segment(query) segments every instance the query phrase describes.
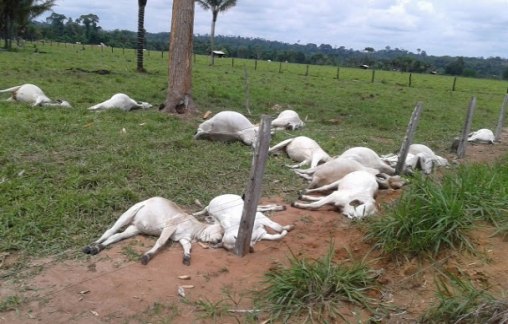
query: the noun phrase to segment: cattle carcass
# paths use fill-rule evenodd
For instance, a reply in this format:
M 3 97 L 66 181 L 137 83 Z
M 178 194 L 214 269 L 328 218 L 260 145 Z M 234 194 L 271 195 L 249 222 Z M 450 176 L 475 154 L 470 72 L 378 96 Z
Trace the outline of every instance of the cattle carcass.
M 271 128 L 274 130 L 295 130 L 304 127 L 305 123 L 301 120 L 297 112 L 293 110 L 283 110 L 271 123 Z
M 345 175 L 354 171 L 365 171 L 375 175 L 381 174 L 378 178 L 380 188 L 392 188 L 396 189 L 401 187 L 405 183 L 398 177 L 392 177 L 395 171 L 394 169 L 384 162 L 381 159 L 373 150 L 363 147 L 356 147 L 348 150 L 336 158 L 310 169 L 298 169 L 294 170 L 298 175 L 310 181 L 308 189 L 311 189 L 333 184 L 345 176 Z
M 395 169 L 382 160 L 378 154 L 370 148 L 364 147 L 353 147 L 343 152 L 339 157 L 351 159 L 356 161 L 367 167 L 379 170 L 380 173 L 384 173 L 390 175 L 395 174 Z
M 422 170 L 426 174 L 431 174 L 435 166 L 446 166 L 450 163 L 446 159 L 434 153 L 430 148 L 423 144 L 411 144 L 409 147 L 403 170 L 403 171 L 407 173 L 411 173 L 416 170 Z M 394 168 L 398 163 L 399 155 L 395 154 L 389 154 L 381 157 L 384 161 L 388 163 Z
M 224 230 L 224 234 L 221 242 L 214 247 L 223 247 L 228 250 L 232 250 L 235 246 L 244 206 L 244 202 L 241 196 L 232 194 L 225 194 L 213 198 L 208 205 L 202 211 L 192 214 L 195 216 L 202 215 L 207 213 L 214 218 L 219 221 Z M 283 226 L 271 220 L 262 213 L 257 211 L 255 216 L 255 220 L 252 232 L 250 246 L 252 250 L 257 241 L 264 240 L 279 240 L 286 236 L 288 232 L 294 228 L 293 224 Z M 265 226 L 274 230 L 277 234 L 270 234 L 266 231 Z
M 494 144 L 495 137 L 493 132 L 489 129 L 480 129 L 476 131 L 469 133 L 468 136 L 467 140 L 468 142 L 477 143 L 483 143 Z
M 310 167 L 313 168 L 321 162 L 325 162 L 332 159 L 319 145 L 317 142 L 310 138 L 305 136 L 298 136 L 298 137 L 287 139 L 268 149 L 270 154 L 284 149 L 291 159 L 300 163 L 293 165 L 288 165 L 288 167 L 293 168 L 301 167 L 310 163 Z
M 28 103 L 35 107 L 36 106 L 57 106 L 62 107 L 71 108 L 71 106 L 67 101 L 61 100 L 53 100 L 46 96 L 44 92 L 38 86 L 31 84 L 22 84 L 24 85 L 17 86 L 2 90 L 0 90 L 0 93 L 11 92 L 11 97 L 6 100 L 9 101 L 16 101 Z
M 223 231 L 222 226 L 217 222 L 210 224 L 202 223 L 192 216 L 188 214 L 172 201 L 161 197 L 153 197 L 134 205 L 121 215 L 112 227 L 107 230 L 98 240 L 83 249 L 84 253 L 95 255 L 109 245 L 118 241 L 139 234 L 143 234 L 159 236 L 154 246 L 141 257 L 142 264 L 146 265 L 157 251 L 170 239 L 181 244 L 184 251 L 183 258 L 183 263 L 190 266 L 190 261 L 191 243 L 195 240 L 206 243 L 218 244 L 222 239 Z M 123 232 L 119 232 L 122 228 L 126 228 Z
M 234 141 L 238 140 L 247 145 L 254 147 L 256 143 L 258 131 L 258 126 L 253 125 L 245 116 L 240 113 L 233 111 L 222 111 L 200 124 L 194 136 L 194 139 L 205 139 L 223 141 Z
M 354 160 L 343 158 L 337 158 L 317 167 L 315 172 L 311 175 L 308 175 L 295 170 L 296 173 L 306 179 L 310 180 L 308 187 L 302 192 L 306 193 L 331 190 L 336 189 L 341 179 L 348 174 L 357 171 L 363 171 L 375 175 L 380 189 L 400 189 L 406 182 L 399 176 L 391 176 L 384 173 L 380 173 L 379 170 L 363 166 L 362 164 Z
M 300 200 L 312 201 L 311 203 L 293 202 L 292 206 L 297 208 L 308 209 L 317 209 L 326 205 L 332 205 L 339 209 L 344 215 L 351 219 L 373 215 L 377 210 L 375 199 L 375 195 L 378 189 L 378 183 L 375 175 L 365 171 L 354 171 L 346 175 L 338 181 L 338 190 L 334 191 L 330 194 L 326 196 L 320 196 L 304 195 L 300 196 Z
M 88 110 L 95 111 L 107 110 L 112 109 L 119 109 L 126 112 L 131 110 L 138 109 L 147 109 L 152 107 L 152 105 L 146 102 L 138 101 L 140 102 L 134 100 L 127 95 L 122 93 L 115 94 L 109 99 L 105 101 L 88 108 Z

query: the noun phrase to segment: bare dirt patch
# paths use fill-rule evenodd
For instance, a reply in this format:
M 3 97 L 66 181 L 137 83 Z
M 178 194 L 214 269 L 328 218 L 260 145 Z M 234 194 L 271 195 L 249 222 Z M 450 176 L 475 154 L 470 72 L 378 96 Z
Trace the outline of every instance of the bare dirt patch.
M 194 286 L 185 290 L 186 298 L 192 302 L 200 300 L 216 303 L 222 300 L 231 309 L 249 309 L 253 307 L 249 292 L 260 288 L 264 273 L 278 263 L 287 263 L 289 255 L 317 258 L 324 255 L 332 242 L 335 248 L 335 257 L 338 262 L 348 262 L 351 256 L 359 258 L 369 255 L 371 267 L 383 273 L 378 280 L 381 288 L 378 297 L 393 308 L 385 321 L 389 323 L 412 322 L 434 301 L 435 284 L 434 279 L 439 270 L 446 270 L 471 279 L 494 292 L 508 291 L 508 242 L 500 236 L 492 236 L 493 229 L 488 226 L 481 226 L 472 234 L 480 252 L 477 256 L 448 253 L 432 263 L 419 263 L 416 259 L 400 263 L 383 258 L 366 243 L 362 241 L 363 233 L 351 221 L 332 210 L 306 211 L 288 207 L 287 211 L 272 214 L 272 218 L 282 224 L 295 224 L 296 228 L 280 242 L 258 242 L 256 251 L 242 258 L 220 249 L 206 249 L 197 244 L 193 245 L 191 267 L 182 265 L 182 250 L 176 243 L 164 249 L 145 267 L 133 259 L 131 254 L 145 252 L 154 242 L 153 238 L 140 236 L 120 242 L 96 256 L 59 261 L 55 258 L 33 261 L 29 267 L 17 276 L 4 277 L 11 263 L 8 256 L 3 256 L 0 274 L 4 278 L 0 283 L 0 300 L 5 308 L 0 314 L 0 323 L 135 323 L 139 322 L 200 323 L 214 322 L 210 317 L 202 319 L 194 304 L 186 303 L 178 293 L 178 287 L 184 285 Z M 489 163 L 508 154 L 508 132 L 504 131 L 500 145 L 469 145 L 463 162 Z M 245 314 L 232 313 L 217 321 L 221 323 L 246 322 Z M 398 192 L 385 191 L 378 198 L 384 201 L 396 199 Z M 266 198 L 263 203 L 283 203 L 279 198 Z M 7 307 L 5 301 L 14 298 L 13 306 Z M 183 275 L 190 276 L 188 280 L 178 279 Z M 265 319 L 261 313 L 259 321 Z

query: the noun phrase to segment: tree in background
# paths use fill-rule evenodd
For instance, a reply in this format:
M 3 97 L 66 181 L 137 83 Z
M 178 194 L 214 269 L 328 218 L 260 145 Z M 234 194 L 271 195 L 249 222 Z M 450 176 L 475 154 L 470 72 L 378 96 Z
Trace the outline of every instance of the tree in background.
M 55 4 L 55 0 L 0 0 L 0 27 L 5 41 L 4 48 L 8 49 L 12 49 L 12 38 L 15 36 L 23 36 L 28 25 L 33 19 L 51 9 Z
M 210 39 L 210 43 L 211 65 L 215 64 L 214 63 L 214 46 L 215 26 L 219 12 L 223 12 L 227 10 L 236 5 L 236 0 L 195 0 L 204 10 L 212 10 L 212 21 Z
M 87 43 L 96 44 L 98 43 L 98 33 L 100 29 L 98 25 L 99 21 L 99 17 L 97 15 L 93 14 L 89 14 L 85 15 L 81 15 L 77 20 L 76 18 L 76 22 L 80 24 L 82 23 L 84 25 L 85 29 L 85 39 Z
M 144 26 L 144 22 L 145 8 L 148 0 L 138 0 L 138 20 L 137 43 L 137 72 L 145 72 L 143 64 L 143 59 L 144 39 L 145 31 Z
M 193 40 L 194 10 L 194 0 L 174 0 L 173 2 L 169 52 L 169 73 L 167 97 L 162 111 L 168 113 L 174 113 L 183 114 L 196 112 L 196 108 L 192 98 L 192 62 Z

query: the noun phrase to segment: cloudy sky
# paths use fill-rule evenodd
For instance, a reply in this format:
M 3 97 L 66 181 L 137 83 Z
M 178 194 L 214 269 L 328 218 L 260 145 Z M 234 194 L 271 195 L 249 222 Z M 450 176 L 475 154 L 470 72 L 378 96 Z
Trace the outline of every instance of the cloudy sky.
M 430 55 L 443 55 L 477 57 L 486 57 L 499 56 L 508 59 L 508 0 L 351 0 L 347 1 L 333 0 L 238 0 L 236 6 L 218 16 L 215 35 L 254 37 L 290 43 L 342 46 L 359 50 L 369 47 L 379 50 L 388 46 L 417 53 L 418 49 L 426 51 Z M 137 0 L 88 0 L 84 1 L 70 0 L 57 0 L 53 11 L 74 19 L 84 14 L 92 13 L 99 16 L 99 24 L 104 30 L 122 29 L 137 31 Z M 169 32 L 170 27 L 172 0 L 148 0 L 145 15 L 145 27 L 148 32 Z M 211 13 L 196 6 L 194 34 L 209 34 L 211 26 Z

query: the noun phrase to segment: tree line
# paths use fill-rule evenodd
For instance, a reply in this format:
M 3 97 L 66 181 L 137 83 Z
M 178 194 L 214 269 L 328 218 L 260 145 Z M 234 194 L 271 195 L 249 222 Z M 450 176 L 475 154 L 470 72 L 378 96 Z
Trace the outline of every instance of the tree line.
M 387 47 L 377 50 L 371 47 L 360 50 L 348 48 L 344 46 L 334 47 L 328 44 L 291 44 L 263 39 L 237 36 L 215 36 L 213 46 L 210 41 L 210 35 L 194 35 L 193 44 L 194 53 L 206 55 L 210 54 L 212 48 L 225 52 L 227 56 L 232 57 L 295 63 L 352 67 L 362 66 L 376 69 L 418 73 L 435 73 L 459 76 L 501 79 L 508 80 L 508 60 L 500 57 L 461 57 L 428 55 L 425 50 L 418 49 L 415 53 L 403 49 Z M 37 40 L 43 39 L 68 43 L 97 44 L 102 43 L 119 48 L 137 48 L 137 33 L 133 31 L 119 30 L 105 31 L 100 25 L 100 19 L 98 15 L 92 14 L 86 14 L 73 18 L 54 12 L 43 21 L 30 21 L 30 15 L 24 24 L 19 24 L 16 35 L 16 39 Z M 144 48 L 151 50 L 166 51 L 169 47 L 170 32 L 154 33 L 146 32 L 144 36 Z M 9 25 L 8 20 L 2 19 L 0 26 L 3 31 L 2 36 L 7 44 L 8 39 L 6 29 L 16 27 L 14 23 Z M 1 4 L 7 2 L 25 3 L 24 1 L 0 0 L 0 14 L 2 13 Z M 45 1 L 45 6 L 51 5 L 54 1 Z

